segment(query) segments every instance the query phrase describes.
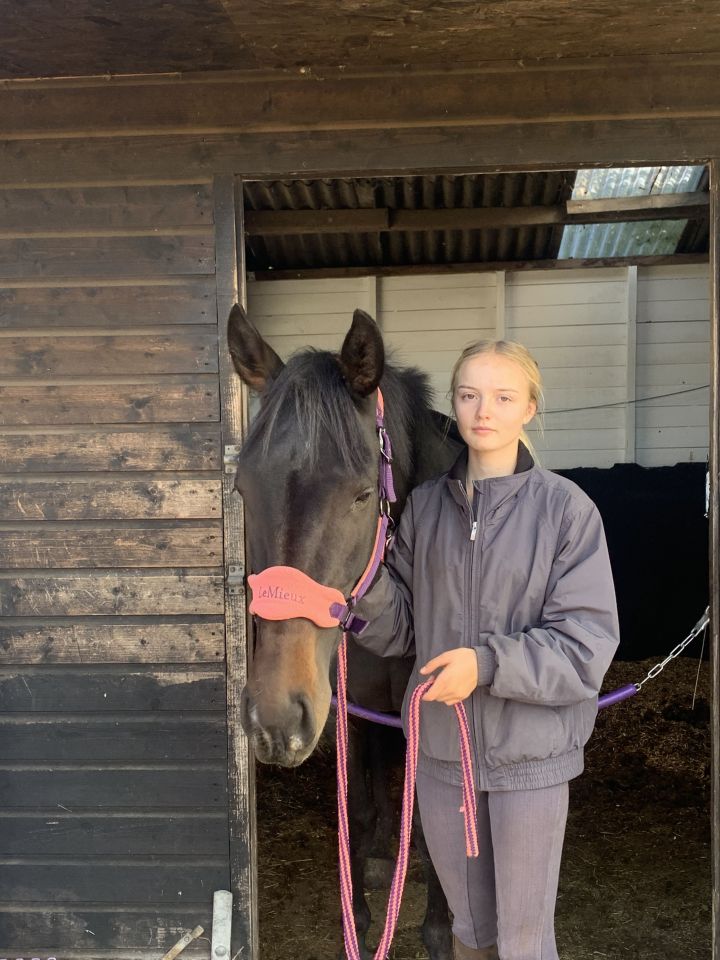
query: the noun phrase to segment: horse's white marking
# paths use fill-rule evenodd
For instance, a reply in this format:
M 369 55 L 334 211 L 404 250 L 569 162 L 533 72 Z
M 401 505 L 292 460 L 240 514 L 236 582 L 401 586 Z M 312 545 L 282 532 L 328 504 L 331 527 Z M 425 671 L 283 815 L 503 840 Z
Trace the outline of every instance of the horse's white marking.
M 302 738 L 296 735 L 294 735 L 289 738 L 288 745 L 290 749 L 294 752 L 300 752 L 303 748 L 303 743 Z

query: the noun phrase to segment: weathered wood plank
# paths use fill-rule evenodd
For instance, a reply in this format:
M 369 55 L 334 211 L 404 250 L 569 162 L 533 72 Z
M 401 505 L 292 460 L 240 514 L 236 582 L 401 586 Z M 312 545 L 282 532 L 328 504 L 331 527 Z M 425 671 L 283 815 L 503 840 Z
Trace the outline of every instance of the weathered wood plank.
M 0 434 L 0 461 L 4 473 L 13 474 L 28 472 L 50 473 L 55 471 L 78 472 L 97 470 L 149 471 L 160 470 L 219 470 L 221 461 L 218 428 L 209 425 L 147 430 L 120 430 L 111 428 L 89 431 L 18 434 Z
M 99 477 L 91 479 L 64 480 L 0 480 L 0 521 L 33 520 L 172 519 L 199 519 L 221 517 L 221 481 L 217 479 L 198 479 L 108 480 Z
M 15 230 L 24 231 L 29 228 L 60 231 L 91 231 L 97 229 L 132 229 L 145 228 L 158 229 L 194 225 L 211 225 L 213 220 L 212 188 L 209 183 L 195 185 L 137 186 L 120 187 L 23 190 L 5 191 L 0 198 L 0 234 Z
M 245 133 L 152 137 L 111 137 L 89 141 L 78 139 L 59 141 L 46 140 L 0 143 L 1 186 L 59 182 L 57 155 L 60 148 L 65 159 L 64 181 L 92 182 L 139 181 L 155 178 L 194 177 L 242 172 L 247 179 L 340 176 L 408 175 L 426 172 L 464 173 L 471 168 L 475 173 L 537 169 L 573 169 L 583 166 L 704 162 L 708 155 L 720 154 L 720 117 L 671 119 L 605 120 L 572 122 L 522 123 L 481 126 L 368 129 L 353 131 L 306 131 L 283 134 L 265 133 L 249 136 Z
M 214 250 L 211 236 L 148 236 L 142 237 L 86 238 L 31 238 L 15 240 L 0 240 L 0 278 L 5 280 L 34 278 L 140 276 L 187 275 L 210 274 L 214 273 Z
M 181 336 L 140 335 L 136 336 L 88 336 L 36 337 L 32 336 L 3 338 L 0 356 L 0 377 L 101 376 L 105 374 L 123 375 L 213 373 L 217 371 L 217 338 L 213 332 L 193 333 L 184 331 Z
M 128 861 L 105 862 L 91 859 L 84 862 L 63 861 L 57 862 L 26 862 L 15 860 L 0 861 L 0 900 L 22 900 L 28 903 L 59 899 L 67 901 L 88 901 L 116 903 L 121 895 L 123 903 L 183 903 L 189 901 L 205 901 L 214 889 L 226 889 L 228 880 L 226 864 L 221 860 L 174 858 L 170 864 L 157 861 L 135 863 Z
M 219 760 L 224 762 L 227 754 L 227 736 L 225 718 L 222 714 L 196 717 L 184 714 L 175 716 L 160 714 L 156 716 L 119 714 L 113 717 L 91 716 L 81 718 L 54 715 L 13 716 L 4 712 L 0 717 L 0 761 L 41 761 L 60 763 L 71 761 L 140 761 L 146 763 L 157 761 Z M 0 854 L 10 852 L 7 842 L 0 839 Z M 22 852 L 23 847 L 11 845 L 13 851 Z M 3 821 L 0 811 L 0 838 Z M 181 843 L 177 850 L 186 849 Z M 6 832 L 6 841 L 12 838 Z
M 630 120 L 699 114 L 712 118 L 719 111 L 715 89 L 717 58 L 663 57 L 660 61 L 609 62 L 597 56 L 581 65 L 555 62 L 556 46 L 543 63 L 517 63 L 517 46 L 505 64 L 493 49 L 493 63 L 478 63 L 478 46 L 474 44 L 461 72 L 453 74 L 444 62 L 442 71 L 398 70 L 374 76 L 354 76 L 329 70 L 320 83 L 310 70 L 305 80 L 297 76 L 255 79 L 249 84 L 247 75 L 196 79 L 178 76 L 150 84 L 141 78 L 134 82 L 64 85 L 54 88 L 4 90 L 1 129 L 6 137 L 32 138 L 36 130 L 59 137 L 65 131 L 83 135 L 78 142 L 87 147 L 89 139 L 127 130 L 157 139 L 182 131 L 206 136 L 224 131 L 242 131 L 246 137 L 270 132 L 279 140 L 290 132 L 305 129 L 341 129 L 345 138 L 359 128 L 473 124 L 486 127 L 501 123 L 589 121 L 613 116 Z M 417 68 L 417 51 L 413 51 L 413 65 Z
M 222 565 L 222 531 L 221 520 L 202 523 L 188 521 L 171 525 L 169 521 L 159 521 L 151 526 L 104 526 L 84 522 L 81 527 L 75 525 L 50 523 L 9 526 L 0 524 L 0 566 L 8 569 L 152 567 L 217 567 Z
M 197 383 L 160 382 L 153 384 L 111 384 L 0 386 L 0 426 L 112 423 L 166 423 L 219 421 L 219 393 L 217 384 L 205 380 Z
M 225 613 L 227 644 L 228 800 L 230 830 L 230 871 L 233 895 L 231 952 L 246 950 L 252 959 L 258 956 L 258 916 L 255 781 L 255 766 L 250 745 L 240 723 L 240 692 L 247 678 L 248 660 L 251 654 L 252 634 L 244 590 L 226 596 Z M 217 177 L 214 182 L 216 237 L 218 258 L 217 281 L 218 316 L 227 316 L 233 304 L 239 302 L 247 306 L 244 234 L 242 220 L 243 184 L 237 177 Z M 220 375 L 223 417 L 223 437 L 225 443 L 239 443 L 246 434 L 249 420 L 249 392 L 236 375 L 230 362 L 225 323 L 219 327 L 220 345 Z M 223 508 L 225 565 L 245 570 L 244 508 L 240 499 L 233 495 L 233 476 L 223 474 Z
M 134 573 L 107 573 L 98 571 L 91 575 L 39 576 L 0 577 L 0 616 L 10 617 L 139 615 L 178 616 L 185 614 L 219 614 L 223 612 L 224 579 L 220 576 L 196 574 L 170 574 L 138 576 Z
M 166 622 L 153 617 L 141 623 L 134 621 L 122 623 L 105 620 L 75 622 L 45 618 L 40 622 L 3 618 L 0 622 L 0 664 L 86 663 L 222 663 L 224 656 L 224 626 L 221 618 L 190 623 Z
M 202 903 L 186 902 L 180 908 L 167 905 L 154 907 L 152 902 L 140 907 L 120 909 L 91 903 L 60 905 L 56 901 L 36 906 L 33 911 L 25 904 L 21 911 L 11 904 L 0 905 L 0 955 L 15 958 L 27 953 L 28 942 L 33 944 L 33 949 L 45 959 L 54 953 L 62 953 L 58 960 L 65 960 L 69 950 L 76 951 L 82 946 L 91 947 L 91 942 L 113 951 L 113 960 L 124 955 L 128 944 L 145 944 L 144 959 L 158 960 L 188 930 L 199 924 L 208 932 L 212 926 L 211 902 L 206 895 Z M 183 959 L 192 955 L 189 947 L 183 954 Z M 204 957 L 207 957 L 207 944 L 203 943 Z
M 97 327 L 105 329 L 118 327 L 149 326 L 164 324 L 216 324 L 215 295 L 213 282 L 203 277 L 156 284 L 120 283 L 113 285 L 26 286 L 0 288 L 0 328 L 16 328 Z
M 160 672 L 147 667 L 134 665 L 122 670 L 113 666 L 93 665 L 93 668 L 69 667 L 3 667 L 0 671 L 0 699 L 4 712 L 74 712 L 153 711 L 159 710 L 214 711 L 221 710 L 225 704 L 224 673 L 222 666 L 186 665 L 166 666 Z

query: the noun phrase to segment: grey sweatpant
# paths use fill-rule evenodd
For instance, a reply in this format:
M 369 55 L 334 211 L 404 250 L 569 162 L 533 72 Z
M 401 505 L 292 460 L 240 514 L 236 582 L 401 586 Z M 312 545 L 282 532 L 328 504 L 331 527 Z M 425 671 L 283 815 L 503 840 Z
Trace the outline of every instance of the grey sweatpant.
M 417 798 L 423 828 L 429 852 L 454 917 L 453 933 L 466 947 L 481 948 L 497 943 L 500 960 L 558 960 L 554 928 L 554 915 L 560 863 L 568 809 L 568 784 L 523 791 L 481 792 L 477 794 L 477 814 L 480 857 L 474 860 L 466 858 L 462 806 L 462 788 L 439 780 L 422 771 L 417 772 Z

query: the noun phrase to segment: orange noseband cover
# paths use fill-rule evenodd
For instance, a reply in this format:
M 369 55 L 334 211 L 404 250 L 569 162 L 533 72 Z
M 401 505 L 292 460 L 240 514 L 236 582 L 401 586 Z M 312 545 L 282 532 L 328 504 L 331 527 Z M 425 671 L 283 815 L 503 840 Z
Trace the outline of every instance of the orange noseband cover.
M 336 627 L 339 619 L 328 611 L 335 603 L 345 607 L 346 603 L 344 595 L 337 589 L 319 584 L 300 570 L 286 566 L 268 567 L 259 574 L 247 576 L 252 592 L 251 613 L 267 620 L 285 620 L 295 618 L 304 618 L 312 621 L 319 627 Z

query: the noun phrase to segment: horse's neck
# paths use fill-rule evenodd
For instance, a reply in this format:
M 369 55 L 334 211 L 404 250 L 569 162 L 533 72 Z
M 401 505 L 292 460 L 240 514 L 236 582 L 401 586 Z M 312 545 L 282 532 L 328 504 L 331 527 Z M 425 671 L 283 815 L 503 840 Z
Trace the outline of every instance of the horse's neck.
M 443 473 L 450 469 L 462 449 L 462 444 L 455 439 L 455 430 L 448 430 L 446 424 L 446 418 L 435 411 L 430 411 L 426 428 L 420 430 L 416 438 L 415 475 L 411 486 L 415 486 L 428 479 Z

